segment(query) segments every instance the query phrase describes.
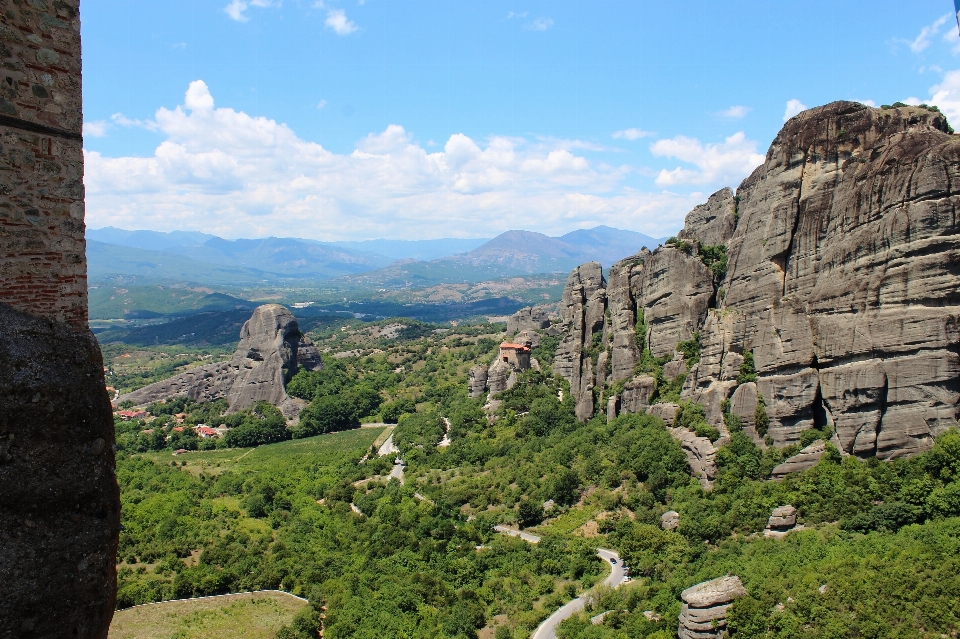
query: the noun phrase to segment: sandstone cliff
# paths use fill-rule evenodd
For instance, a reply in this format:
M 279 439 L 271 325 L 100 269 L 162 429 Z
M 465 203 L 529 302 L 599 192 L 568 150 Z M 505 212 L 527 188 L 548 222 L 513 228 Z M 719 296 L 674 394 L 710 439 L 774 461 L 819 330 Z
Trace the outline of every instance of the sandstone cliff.
M 682 397 L 706 406 L 707 421 L 722 430 L 724 399 L 757 442 L 782 446 L 799 441 L 802 430 L 833 428 L 833 441 L 844 453 L 891 458 L 923 450 L 960 415 L 960 328 L 960 231 L 957 212 L 960 201 L 960 142 L 950 135 L 942 114 L 920 107 L 877 109 L 850 102 L 837 102 L 802 113 L 789 121 L 773 142 L 762 165 L 733 192 L 725 188 L 689 214 L 678 240 L 652 252 L 644 251 L 613 266 L 606 282 L 597 264 L 582 265 L 570 275 L 562 300 L 564 336 L 554 369 L 570 382 L 581 420 L 592 416 L 597 406 L 616 407 L 608 398 L 622 381 L 633 379 L 643 347 L 655 358 L 670 359 L 680 342 L 699 336 L 700 356 L 684 380 Z M 747 355 L 755 361 L 756 383 L 742 384 L 736 380 Z M 726 246 L 727 269 L 708 266 L 709 247 Z M 636 381 L 626 387 L 633 395 L 619 406 L 637 410 Z M 758 428 L 753 419 L 758 403 L 767 423 Z
M 271 304 L 258 307 L 240 330 L 240 342 L 230 362 L 212 364 L 193 369 L 175 377 L 152 384 L 120 397 L 118 401 L 130 400 L 137 404 L 144 404 L 182 395 L 200 401 L 228 400 L 230 413 L 250 407 L 258 401 L 267 401 L 280 408 L 288 419 L 296 417 L 302 407 L 300 402 L 287 395 L 284 384 L 301 368 L 308 370 L 319 370 L 322 366 L 321 358 L 309 339 L 300 332 L 297 321 L 289 310 L 280 305 Z

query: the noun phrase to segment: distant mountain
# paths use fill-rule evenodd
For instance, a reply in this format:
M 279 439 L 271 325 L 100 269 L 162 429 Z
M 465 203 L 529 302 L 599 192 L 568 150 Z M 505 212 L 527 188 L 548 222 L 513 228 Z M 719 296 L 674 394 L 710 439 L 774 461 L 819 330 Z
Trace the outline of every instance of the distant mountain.
M 360 251 L 368 251 L 389 257 L 395 260 L 408 259 L 428 261 L 470 251 L 490 240 L 488 239 L 463 239 L 446 238 L 433 240 L 389 240 L 383 239 L 348 242 L 332 242 L 331 245 Z
M 162 232 L 143 230 L 125 230 L 112 227 L 105 227 L 100 229 L 86 229 L 86 239 L 100 242 L 141 249 L 159 251 L 174 247 L 201 244 L 217 236 L 199 232 L 180 231 Z
M 651 250 L 662 244 L 663 240 L 651 237 L 641 233 L 604 226 L 598 226 L 591 229 L 583 229 L 571 232 L 557 238 L 562 241 L 577 248 L 585 261 L 599 261 L 604 267 L 608 267 L 620 260 L 636 253 L 645 246 Z
M 467 253 L 430 261 L 407 261 L 394 263 L 385 268 L 361 274 L 347 280 L 355 284 L 393 288 L 434 285 L 439 283 L 474 282 L 500 278 L 541 273 L 567 273 L 585 262 L 598 261 L 605 267 L 636 253 L 644 246 L 654 248 L 662 242 L 643 234 L 601 226 L 593 229 L 575 231 L 559 238 L 528 231 L 507 231 Z
M 215 236 L 198 246 L 184 246 L 168 248 L 167 252 L 190 257 L 195 260 L 223 266 L 252 268 L 286 277 L 326 279 L 368 271 L 385 266 L 395 260 L 383 255 L 342 248 L 325 244 L 290 238 L 277 238 L 225 240 Z
M 133 276 L 142 282 L 187 282 L 214 285 L 246 285 L 281 281 L 282 276 L 255 269 L 235 266 L 220 266 L 195 260 L 189 257 L 168 252 L 147 250 L 105 243 L 87 239 L 87 252 L 88 280 L 93 283 L 121 276 Z

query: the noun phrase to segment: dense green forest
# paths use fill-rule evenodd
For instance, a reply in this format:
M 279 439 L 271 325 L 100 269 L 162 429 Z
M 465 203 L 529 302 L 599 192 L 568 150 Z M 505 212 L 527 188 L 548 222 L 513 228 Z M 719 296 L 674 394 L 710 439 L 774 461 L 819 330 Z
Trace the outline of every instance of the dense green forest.
M 658 418 L 641 414 L 577 423 L 567 384 L 548 369 L 555 341 L 540 349 L 541 370 L 525 373 L 494 409 L 466 396 L 466 372 L 473 363 L 491 361 L 501 336 L 494 327 L 457 327 L 456 332 L 422 324 L 392 342 L 359 325 L 314 337 L 357 353 L 325 360 L 324 371 L 298 374 L 289 384 L 290 393 L 309 402 L 299 425 L 289 430 L 274 408 L 264 404 L 235 415 L 221 415 L 225 406 L 179 401 L 150 407 L 158 427 L 118 421 L 118 474 L 123 498 L 119 606 L 177 597 L 277 587 L 308 597 L 313 605 L 279 634 L 286 639 L 315 635 L 325 605 L 324 637 L 476 637 L 483 627 L 497 639 L 528 637 L 539 621 L 580 591 L 596 588 L 590 609 L 560 626 L 562 638 L 675 637 L 682 589 L 728 573 L 740 575 L 750 595 L 735 602 L 729 618 L 732 637 L 921 637 L 960 631 L 960 431 L 948 431 L 925 455 L 889 462 L 842 457 L 832 446 L 817 467 L 776 482 L 765 477 L 792 449 L 759 448 L 730 421 L 731 439 L 718 453 L 719 476 L 708 494 L 691 475 L 684 454 Z M 619 550 L 635 579 L 614 592 L 596 586 L 608 570 L 593 554 L 600 546 Z M 376 457 L 374 444 L 387 434 L 382 427 L 358 429 L 361 421 L 397 422 L 393 438 L 407 464 L 403 483 L 389 478 L 394 456 Z M 804 528 L 779 541 L 761 535 L 773 507 L 794 504 Z M 230 423 L 225 439 L 191 441 L 169 421 L 177 412 L 187 412 L 185 423 Z M 537 546 L 492 532 L 495 523 L 524 526 L 543 537 Z M 685 404 L 677 423 L 696 431 L 704 427 L 700 406 Z M 659 517 L 669 509 L 681 513 L 676 531 L 662 531 Z M 438 447 L 449 423 L 450 446 Z M 805 439 L 830 437 L 827 431 L 813 431 Z M 197 451 L 171 457 L 174 446 Z M 588 617 L 609 611 L 599 626 Z M 654 374 L 662 363 L 645 360 Z

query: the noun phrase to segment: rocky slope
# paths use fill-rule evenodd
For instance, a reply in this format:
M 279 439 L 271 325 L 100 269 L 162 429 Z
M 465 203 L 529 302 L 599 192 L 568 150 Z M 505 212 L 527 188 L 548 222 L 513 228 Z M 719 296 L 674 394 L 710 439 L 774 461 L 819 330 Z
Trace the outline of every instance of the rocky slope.
M 230 412 L 242 410 L 260 401 L 267 401 L 280 408 L 288 419 L 297 417 L 302 404 L 286 394 L 285 384 L 299 369 L 318 370 L 322 367 L 321 358 L 309 339 L 300 332 L 297 321 L 289 310 L 277 303 L 259 306 L 240 331 L 240 342 L 230 362 L 215 363 L 196 368 L 169 379 L 149 385 L 118 398 L 119 403 L 129 399 L 136 404 L 145 404 L 177 396 L 185 396 L 201 401 L 228 400 Z
M 960 200 L 960 142 L 949 134 L 946 120 L 939 112 L 917 107 L 877 109 L 850 102 L 837 102 L 804 112 L 788 121 L 772 144 L 763 163 L 735 192 L 724 188 L 690 213 L 677 242 L 623 260 L 610 269 L 608 282 L 594 262 L 571 273 L 563 296 L 562 317 L 565 334 L 554 369 L 570 382 L 581 420 L 593 416 L 600 401 L 606 410 L 619 381 L 632 380 L 643 347 L 654 357 L 669 359 L 681 341 L 699 338 L 701 354 L 684 381 L 682 397 L 704 405 L 709 423 L 723 429 L 722 402 L 727 399 L 757 442 L 781 446 L 798 442 L 804 429 L 833 427 L 833 441 L 844 453 L 891 458 L 923 450 L 960 415 L 960 330 L 960 236 L 957 211 Z M 708 268 L 708 246 L 726 246 L 728 269 Z M 738 384 L 737 377 L 748 353 L 754 358 L 757 382 Z M 633 395 L 618 410 L 646 410 Z M 753 418 L 764 412 L 770 421 L 759 433 Z

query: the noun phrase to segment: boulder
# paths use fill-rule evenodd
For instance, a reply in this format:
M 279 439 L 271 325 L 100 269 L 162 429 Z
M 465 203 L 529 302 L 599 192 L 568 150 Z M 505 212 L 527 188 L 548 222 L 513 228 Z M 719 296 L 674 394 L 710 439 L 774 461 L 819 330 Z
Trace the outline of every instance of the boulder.
M 675 530 L 679 524 L 679 513 L 672 510 L 662 514 L 660 519 L 661 523 L 661 528 L 664 530 Z
M 730 575 L 698 584 L 683 591 L 681 597 L 683 603 L 679 617 L 678 637 L 682 639 L 715 639 L 726 635 L 726 615 L 734 599 L 748 595 L 739 577 Z
M 678 404 L 672 403 L 659 403 L 651 406 L 646 410 L 647 414 L 653 415 L 662 419 L 663 419 L 667 426 L 671 426 L 680 408 Z
M 775 530 L 785 530 L 790 529 L 796 526 L 797 518 L 797 509 L 791 505 L 786 505 L 774 509 L 768 521 L 768 528 Z
M 672 381 L 681 375 L 687 373 L 687 363 L 682 353 L 675 353 L 673 360 L 666 363 L 663 368 L 663 376 L 668 381 Z
M 771 474 L 771 478 L 780 479 L 791 473 L 801 472 L 813 467 L 818 463 L 826 451 L 826 443 L 822 440 L 818 440 L 800 451 L 799 453 L 789 458 L 774 468 Z
M 269 304 L 258 307 L 241 329 L 238 347 L 230 361 L 206 365 L 142 388 L 117 398 L 118 402 L 130 400 L 136 404 L 146 404 L 178 396 L 185 396 L 198 401 L 228 400 L 228 412 L 236 412 L 249 407 L 259 401 L 266 401 L 278 407 L 288 419 L 296 418 L 304 403 L 287 395 L 284 384 L 300 369 L 319 370 L 322 366 L 321 358 L 309 339 L 301 333 L 296 320 L 290 311 L 281 305 Z
M 693 476 L 697 477 L 705 491 L 711 490 L 718 471 L 715 460 L 717 449 L 707 437 L 699 437 L 685 428 L 668 428 L 670 434 L 679 441 L 682 449 L 686 456 Z
M 608 423 L 614 420 L 618 416 L 619 412 L 620 401 L 618 395 L 614 395 L 609 397 L 607 403 L 607 409 L 606 414 Z

